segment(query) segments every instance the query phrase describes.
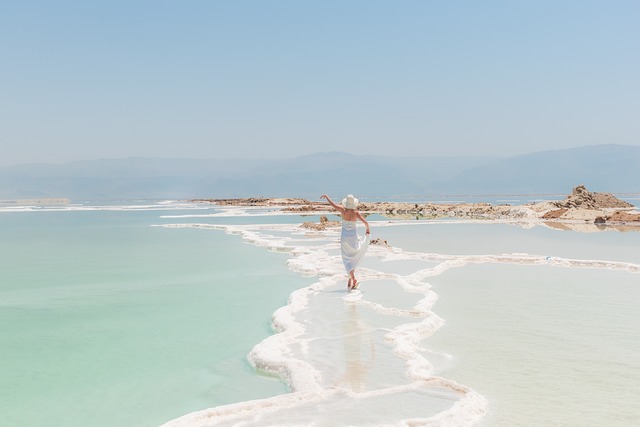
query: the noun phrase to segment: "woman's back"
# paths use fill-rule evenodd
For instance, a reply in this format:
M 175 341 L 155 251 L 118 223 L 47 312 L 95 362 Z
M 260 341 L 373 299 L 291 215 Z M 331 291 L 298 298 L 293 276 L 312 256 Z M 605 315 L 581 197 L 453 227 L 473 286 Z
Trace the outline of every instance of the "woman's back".
M 357 218 L 357 214 L 355 209 L 345 209 L 342 215 L 342 219 L 346 221 L 355 221 L 359 218 Z

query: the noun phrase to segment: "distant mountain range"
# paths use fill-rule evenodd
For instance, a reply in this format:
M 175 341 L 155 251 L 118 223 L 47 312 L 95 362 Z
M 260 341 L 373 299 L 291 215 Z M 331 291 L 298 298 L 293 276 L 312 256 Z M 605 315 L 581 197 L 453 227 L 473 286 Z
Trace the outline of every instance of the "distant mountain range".
M 220 198 L 237 197 L 302 197 L 316 199 L 322 194 L 342 195 L 349 192 L 364 197 L 503 194 L 567 194 L 575 185 L 584 184 L 591 191 L 618 193 L 640 193 L 640 146 L 597 145 L 570 149 L 539 152 L 506 158 L 486 157 L 405 157 L 361 156 L 337 152 L 321 153 L 279 160 L 251 160 L 235 159 L 211 160 L 139 158 L 81 161 L 64 164 L 27 164 L 0 168 L 0 199 L 9 200 L 29 198 L 68 198 L 75 202 L 86 200 Z

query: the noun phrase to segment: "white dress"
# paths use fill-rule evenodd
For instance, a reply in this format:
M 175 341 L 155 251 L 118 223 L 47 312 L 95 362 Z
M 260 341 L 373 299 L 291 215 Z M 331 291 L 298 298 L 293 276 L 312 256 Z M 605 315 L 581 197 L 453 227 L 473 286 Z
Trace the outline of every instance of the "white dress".
M 356 231 L 356 221 L 352 221 L 342 220 L 341 247 L 342 259 L 347 273 L 348 273 L 355 269 L 358 265 L 363 257 L 368 247 L 370 239 L 370 235 L 366 234 L 364 240 L 361 240 Z

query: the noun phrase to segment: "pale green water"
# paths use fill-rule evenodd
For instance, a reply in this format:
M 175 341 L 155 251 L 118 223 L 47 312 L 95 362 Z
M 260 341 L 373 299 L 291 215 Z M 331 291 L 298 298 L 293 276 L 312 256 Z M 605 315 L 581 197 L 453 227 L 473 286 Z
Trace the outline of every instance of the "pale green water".
M 289 254 L 275 253 L 243 243 L 239 236 L 206 229 L 150 227 L 167 223 L 293 223 L 317 221 L 317 217 L 160 218 L 188 212 L 162 211 L 116 212 L 0 212 L 0 426 L 156 426 L 168 420 L 204 408 L 265 397 L 287 392 L 281 382 L 257 376 L 245 360 L 252 346 L 271 334 L 269 318 L 293 290 L 309 285 L 318 278 L 305 278 L 284 268 Z M 431 354 L 440 375 L 471 387 L 489 400 L 489 413 L 481 422 L 482 426 L 575 425 L 640 426 L 640 414 L 634 402 L 640 391 L 640 337 L 640 282 L 638 273 L 597 269 L 580 269 L 541 265 L 483 264 L 461 267 L 427 279 L 439 297 L 432 310 L 446 320 L 443 327 L 422 343 L 426 348 L 454 356 L 450 362 Z M 390 245 L 412 251 L 459 255 L 526 253 L 554 257 L 639 262 L 640 233 L 607 233 L 589 234 L 498 224 L 425 223 L 418 226 L 372 227 L 374 236 L 389 240 Z M 390 273 L 408 274 L 402 269 L 432 267 L 434 263 L 365 260 L 364 266 L 380 266 Z M 379 301 L 390 304 L 397 295 L 380 293 Z M 363 292 L 376 293 L 363 283 Z
M 552 229 L 541 226 L 526 229 L 518 225 L 491 222 L 461 223 L 453 221 L 434 221 L 423 225 L 381 228 L 376 230 L 375 237 L 387 239 L 390 245 L 397 246 L 409 251 L 422 251 L 432 253 L 458 255 L 499 254 L 524 253 L 535 255 L 576 259 L 607 260 L 640 264 L 640 232 L 629 232 L 607 231 L 592 233 L 585 233 Z
M 640 425 L 640 410 L 635 399 L 640 393 L 640 279 L 639 275 L 621 271 L 531 266 L 473 265 L 450 271 L 430 280 L 439 296 L 434 311 L 447 320 L 442 329 L 426 341 L 427 347 L 455 355 L 451 363 L 438 374 L 454 379 L 473 388 L 489 400 L 491 410 L 480 425 L 490 427 L 531 426 L 605 426 L 628 427 Z
M 434 357 L 440 367 L 437 374 L 469 386 L 489 400 L 489 413 L 481 422 L 482 427 L 541 426 L 605 426 L 628 427 L 640 425 L 640 410 L 636 401 L 640 389 L 640 274 L 622 270 L 618 271 L 600 268 L 572 268 L 548 265 L 524 266 L 504 264 L 469 264 L 427 279 L 439 297 L 432 310 L 445 320 L 445 325 L 423 343 L 428 349 L 454 356 L 450 362 Z M 409 226 L 377 230 L 391 243 L 412 251 L 459 255 L 482 255 L 520 253 L 583 260 L 621 261 L 640 264 L 640 233 L 609 231 L 598 233 L 579 233 L 538 227 L 527 229 L 512 225 L 483 223 L 434 223 L 419 227 Z
M 286 392 L 281 382 L 257 376 L 245 360 L 252 346 L 270 334 L 270 315 L 285 303 L 290 292 L 310 282 L 285 269 L 286 254 L 273 253 L 243 243 L 240 238 L 217 231 L 150 227 L 163 222 L 158 211 L 126 212 L 38 212 L 0 213 L 0 426 L 153 426 L 189 412 L 213 406 Z

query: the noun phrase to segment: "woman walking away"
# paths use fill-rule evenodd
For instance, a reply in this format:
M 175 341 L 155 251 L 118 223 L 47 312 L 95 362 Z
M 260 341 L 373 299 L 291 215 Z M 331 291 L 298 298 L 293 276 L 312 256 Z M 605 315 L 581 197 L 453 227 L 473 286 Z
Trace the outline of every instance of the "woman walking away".
M 328 195 L 324 194 L 320 198 L 325 198 L 332 207 L 339 211 L 342 217 L 341 250 L 343 262 L 346 270 L 349 276 L 348 285 L 348 290 L 357 289 L 359 284 L 355 276 L 355 270 L 365 253 L 368 247 L 370 239 L 370 230 L 369 225 L 360 212 L 357 211 L 358 201 L 354 196 L 349 193 L 339 206 L 331 200 Z M 356 232 L 356 220 L 360 220 L 366 227 L 365 239 L 362 242 Z

